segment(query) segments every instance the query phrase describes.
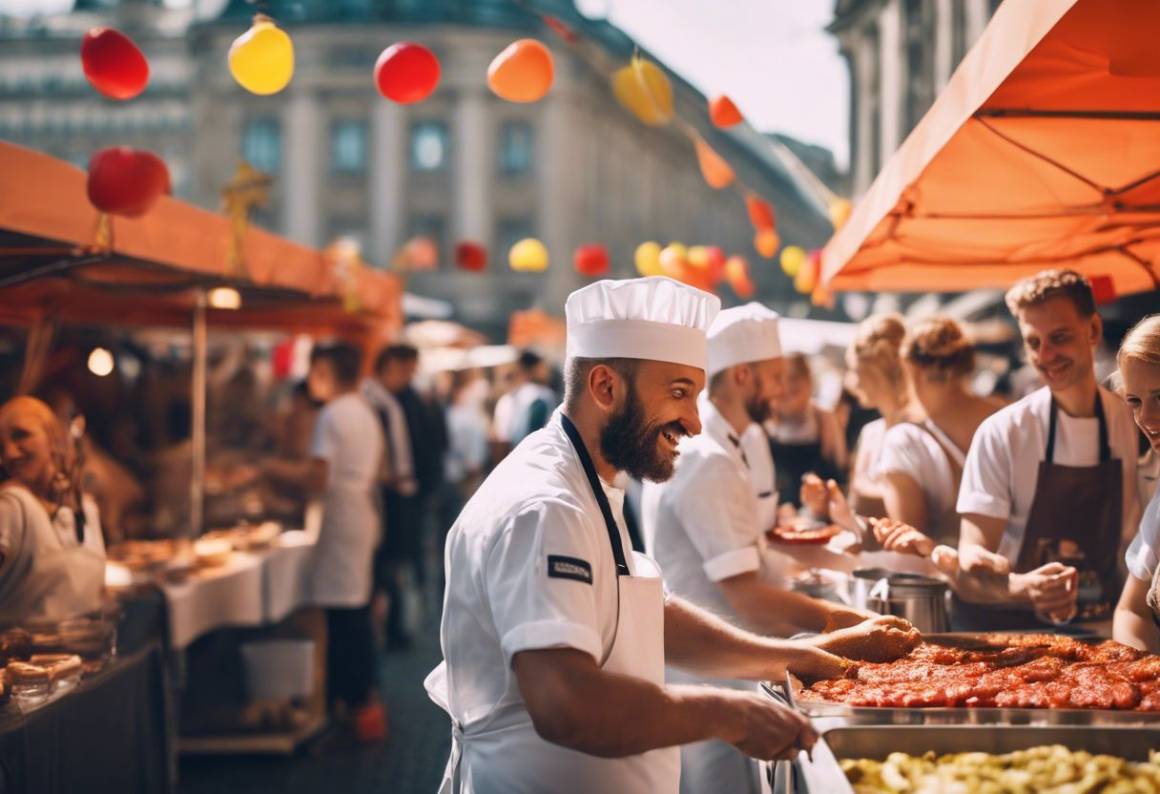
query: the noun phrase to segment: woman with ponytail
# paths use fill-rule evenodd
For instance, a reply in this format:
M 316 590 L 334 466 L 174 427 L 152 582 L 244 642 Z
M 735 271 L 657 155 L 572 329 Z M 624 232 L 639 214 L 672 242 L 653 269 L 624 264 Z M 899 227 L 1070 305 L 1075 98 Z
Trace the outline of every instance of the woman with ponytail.
M 95 503 L 82 493 L 78 437 L 81 428 L 66 427 L 43 401 L 22 395 L 0 406 L 0 624 L 56 621 L 99 609 L 103 591 L 105 555 Z

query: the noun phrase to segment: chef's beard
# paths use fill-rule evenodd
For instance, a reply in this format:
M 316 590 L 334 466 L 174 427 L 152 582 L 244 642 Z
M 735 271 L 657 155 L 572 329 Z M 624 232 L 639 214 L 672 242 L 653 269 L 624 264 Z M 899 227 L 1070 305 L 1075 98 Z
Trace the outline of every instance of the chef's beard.
M 772 411 L 771 402 L 767 399 L 760 398 L 760 394 L 746 401 L 746 410 L 748 415 L 753 422 L 760 425 L 770 418 Z
M 675 458 L 659 451 L 661 434 L 666 429 L 678 439 L 686 434 L 683 426 L 676 422 L 665 425 L 647 422 L 644 413 L 644 407 L 638 396 L 634 385 L 630 383 L 624 405 L 611 417 L 601 433 L 600 442 L 602 454 L 607 462 L 618 470 L 624 471 L 635 479 L 665 482 L 673 475 Z

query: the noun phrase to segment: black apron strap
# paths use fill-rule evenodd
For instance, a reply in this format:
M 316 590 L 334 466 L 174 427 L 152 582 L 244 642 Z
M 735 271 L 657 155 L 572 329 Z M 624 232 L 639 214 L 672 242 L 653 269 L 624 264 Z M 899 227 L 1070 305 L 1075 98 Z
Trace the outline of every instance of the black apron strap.
M 579 458 L 595 498 L 603 515 L 612 549 L 618 576 L 629 576 L 630 572 L 625 555 L 619 529 L 614 517 L 606 495 L 600 483 L 594 464 L 578 431 L 574 424 L 566 414 L 560 413 L 563 427 Z
M 1099 435 L 1099 461 L 1103 463 L 1111 459 L 1110 447 L 1108 437 L 1107 423 L 1101 395 L 1097 386 L 1095 405 L 1095 415 L 1098 421 Z M 1049 417 L 1048 436 L 1045 457 L 1045 461 L 1050 464 L 1054 462 L 1054 455 L 1058 409 L 1058 405 L 1052 396 Z

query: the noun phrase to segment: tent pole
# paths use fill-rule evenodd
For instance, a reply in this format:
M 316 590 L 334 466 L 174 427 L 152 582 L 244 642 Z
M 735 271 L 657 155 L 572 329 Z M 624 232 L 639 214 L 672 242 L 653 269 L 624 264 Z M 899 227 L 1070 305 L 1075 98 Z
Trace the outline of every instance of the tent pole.
M 191 436 L 192 448 L 192 473 L 190 485 L 191 508 L 190 513 L 191 535 L 196 538 L 204 530 L 204 486 L 206 443 L 207 340 L 206 317 L 206 292 L 199 288 L 196 292 L 192 331 L 192 387 L 191 392 L 192 420 Z

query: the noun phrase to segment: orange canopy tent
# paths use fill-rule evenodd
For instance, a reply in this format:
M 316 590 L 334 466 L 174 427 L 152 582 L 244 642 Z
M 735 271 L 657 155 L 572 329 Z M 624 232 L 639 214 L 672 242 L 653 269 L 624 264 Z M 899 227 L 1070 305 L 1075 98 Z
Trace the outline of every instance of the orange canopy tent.
M 100 217 L 86 197 L 86 175 L 80 169 L 44 154 L 0 141 L 0 322 L 23 325 L 45 318 L 74 323 L 187 326 L 200 288 L 231 285 L 243 293 L 242 311 L 208 310 L 207 319 L 211 325 L 276 328 L 302 332 L 374 333 L 401 327 L 402 285 L 397 278 L 361 267 L 346 281 L 325 254 L 253 227 L 246 230 L 241 246 L 242 270 L 230 261 L 230 219 L 165 196 L 145 216 L 136 219 L 112 218 L 108 251 L 93 247 Z M 346 311 L 343 300 L 349 293 L 357 296 L 357 311 Z
M 990 24 L 924 118 L 887 163 L 846 224 L 826 245 L 822 259 L 822 283 L 832 290 L 953 291 L 1004 286 L 1046 267 L 1071 267 L 1089 276 L 1102 299 L 1156 289 L 1160 281 L 1160 84 L 1160 4 L 1152 0 L 1010 0 L 1000 5 Z

